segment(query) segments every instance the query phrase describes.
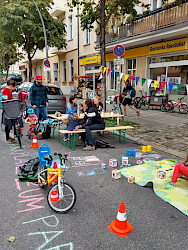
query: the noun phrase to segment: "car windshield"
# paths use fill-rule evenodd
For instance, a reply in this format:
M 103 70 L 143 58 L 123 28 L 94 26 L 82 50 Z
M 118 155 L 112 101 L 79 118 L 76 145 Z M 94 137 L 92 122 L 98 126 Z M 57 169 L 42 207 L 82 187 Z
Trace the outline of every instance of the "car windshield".
M 50 95 L 63 95 L 63 94 L 60 88 L 48 86 L 45 86 L 47 90 L 47 94 Z

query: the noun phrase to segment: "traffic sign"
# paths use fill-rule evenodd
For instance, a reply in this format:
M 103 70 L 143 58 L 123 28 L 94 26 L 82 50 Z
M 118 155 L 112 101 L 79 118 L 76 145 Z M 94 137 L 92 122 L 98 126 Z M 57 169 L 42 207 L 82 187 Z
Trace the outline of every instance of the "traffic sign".
M 44 71 L 47 72 L 47 71 L 50 72 L 51 71 L 50 67 L 44 67 Z
M 46 67 L 50 67 L 50 63 L 49 60 L 45 60 L 44 63 L 44 64 Z
M 125 64 L 125 60 L 122 58 L 118 58 L 120 59 L 114 59 L 114 64 L 117 65 L 121 65 Z
M 123 56 L 125 52 L 125 51 L 124 47 L 122 45 L 118 45 L 114 47 L 114 55 L 115 55 L 119 57 Z

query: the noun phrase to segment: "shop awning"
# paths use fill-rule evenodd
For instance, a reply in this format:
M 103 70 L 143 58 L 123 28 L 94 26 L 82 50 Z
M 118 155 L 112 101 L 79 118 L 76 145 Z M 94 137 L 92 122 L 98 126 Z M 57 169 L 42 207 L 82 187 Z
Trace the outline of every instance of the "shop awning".
M 92 78 L 92 77 L 88 75 L 83 75 L 85 76 L 78 75 L 80 76 L 74 76 L 71 78 Z

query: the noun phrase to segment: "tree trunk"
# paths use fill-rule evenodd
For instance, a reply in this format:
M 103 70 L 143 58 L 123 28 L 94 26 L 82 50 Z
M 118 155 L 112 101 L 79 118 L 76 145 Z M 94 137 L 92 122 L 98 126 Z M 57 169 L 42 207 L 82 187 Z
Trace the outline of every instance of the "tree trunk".
M 29 82 L 33 81 L 32 80 L 32 60 L 29 52 L 28 56 L 29 62 Z
M 9 72 L 9 60 L 7 60 L 6 65 L 6 80 L 7 80 Z
M 106 67 L 105 46 L 105 33 L 106 35 L 105 26 L 105 0 L 101 0 L 101 15 L 100 32 L 100 49 L 101 61 L 101 65 L 104 67 Z M 102 82 L 101 87 L 101 102 L 102 102 L 104 106 L 104 110 L 106 111 L 106 72 L 103 76 L 103 79 L 100 81 Z

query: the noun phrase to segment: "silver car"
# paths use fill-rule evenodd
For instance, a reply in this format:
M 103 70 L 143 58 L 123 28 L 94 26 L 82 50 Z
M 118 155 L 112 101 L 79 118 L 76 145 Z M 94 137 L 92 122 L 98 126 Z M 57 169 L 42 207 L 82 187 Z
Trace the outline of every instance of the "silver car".
M 63 94 L 61 90 L 58 86 L 51 84 L 44 84 L 45 88 L 46 86 L 48 100 L 49 104 L 47 108 L 48 112 L 50 113 L 54 113 L 57 111 L 62 113 L 66 113 L 66 98 Z M 31 107 L 31 105 L 29 97 L 31 86 L 34 84 L 30 82 L 23 82 L 18 88 L 18 92 L 23 91 L 27 91 L 28 93 L 28 100 L 26 101 L 27 109 Z

